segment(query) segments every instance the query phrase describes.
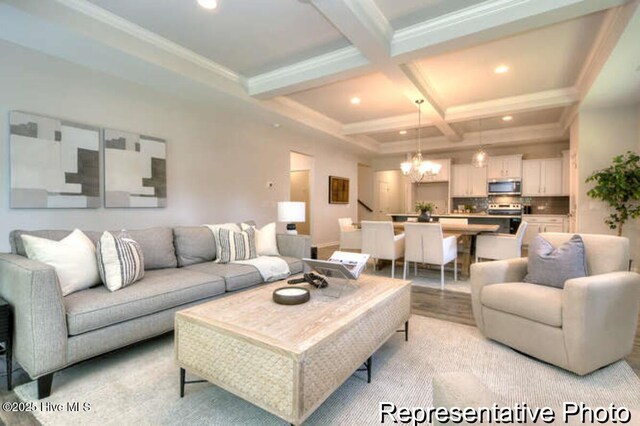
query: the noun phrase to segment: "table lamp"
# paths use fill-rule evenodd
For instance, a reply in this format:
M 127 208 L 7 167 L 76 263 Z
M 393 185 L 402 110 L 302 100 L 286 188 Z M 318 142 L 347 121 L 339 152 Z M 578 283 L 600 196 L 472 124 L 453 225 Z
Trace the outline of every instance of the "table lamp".
M 294 222 L 305 222 L 306 217 L 305 214 L 305 202 L 278 202 L 278 221 L 287 223 L 287 234 L 297 235 L 297 230 Z

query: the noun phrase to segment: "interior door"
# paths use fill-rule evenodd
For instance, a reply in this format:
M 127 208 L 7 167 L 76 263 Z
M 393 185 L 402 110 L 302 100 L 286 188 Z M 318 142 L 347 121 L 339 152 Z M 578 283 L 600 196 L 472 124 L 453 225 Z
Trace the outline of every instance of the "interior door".
M 391 196 L 390 192 L 391 190 L 391 186 L 389 182 L 383 181 L 378 181 L 378 220 L 387 220 L 388 218 L 387 214 L 391 213 L 390 210 Z
M 290 200 L 293 201 L 305 202 L 305 222 L 295 224 L 299 234 L 310 235 L 310 215 L 311 211 L 310 198 L 310 170 L 302 170 L 298 171 L 290 171 Z

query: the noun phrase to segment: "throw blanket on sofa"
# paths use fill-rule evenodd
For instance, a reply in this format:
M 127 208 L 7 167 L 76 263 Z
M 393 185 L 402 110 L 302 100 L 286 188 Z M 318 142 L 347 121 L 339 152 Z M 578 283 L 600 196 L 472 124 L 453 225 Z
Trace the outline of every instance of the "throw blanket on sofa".
M 290 275 L 290 270 L 286 261 L 278 257 L 270 256 L 260 256 L 251 260 L 234 261 L 233 263 L 249 265 L 255 267 L 259 272 L 265 282 L 271 282 L 286 278 Z

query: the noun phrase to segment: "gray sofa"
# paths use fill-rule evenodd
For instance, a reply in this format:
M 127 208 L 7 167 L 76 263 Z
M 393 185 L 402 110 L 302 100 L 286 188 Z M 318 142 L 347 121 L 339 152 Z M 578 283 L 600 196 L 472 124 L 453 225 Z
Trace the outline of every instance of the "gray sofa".
M 14 357 L 33 380 L 38 378 L 38 397 L 43 398 L 50 394 L 54 372 L 89 358 L 171 331 L 174 325 L 174 313 L 184 308 L 262 283 L 262 278 L 256 269 L 247 265 L 213 263 L 216 250 L 212 233 L 207 227 L 177 227 L 127 231 L 139 243 L 144 255 L 145 275 L 142 280 L 113 293 L 101 285 L 62 297 L 55 271 L 52 267 L 26 257 L 21 235 L 26 234 L 57 240 L 64 238 L 71 231 L 11 231 L 10 238 L 12 254 L 0 254 L 0 295 L 12 306 L 14 317 Z M 277 236 L 278 249 L 283 259 L 287 260 L 292 274 L 303 271 L 302 257 L 310 257 L 310 237 L 284 234 Z M 102 233 L 87 231 L 86 235 L 96 243 Z

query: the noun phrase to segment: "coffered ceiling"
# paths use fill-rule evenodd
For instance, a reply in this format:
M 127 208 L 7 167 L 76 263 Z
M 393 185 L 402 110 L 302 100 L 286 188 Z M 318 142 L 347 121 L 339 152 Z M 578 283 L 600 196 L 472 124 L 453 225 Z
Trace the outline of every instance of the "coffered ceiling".
M 215 98 L 214 93 L 228 94 L 270 114 L 280 123 L 299 123 L 374 155 L 402 153 L 415 147 L 417 119 L 415 99 L 423 99 L 423 150 L 464 149 L 480 144 L 532 143 L 566 140 L 568 126 L 636 10 L 640 0 L 284 0 L 273 1 L 219 0 L 216 10 L 203 10 L 195 0 L 4 0 L 0 5 L 0 38 L 165 90 L 173 89 L 186 95 Z M 495 73 L 500 66 L 508 68 L 507 72 Z

